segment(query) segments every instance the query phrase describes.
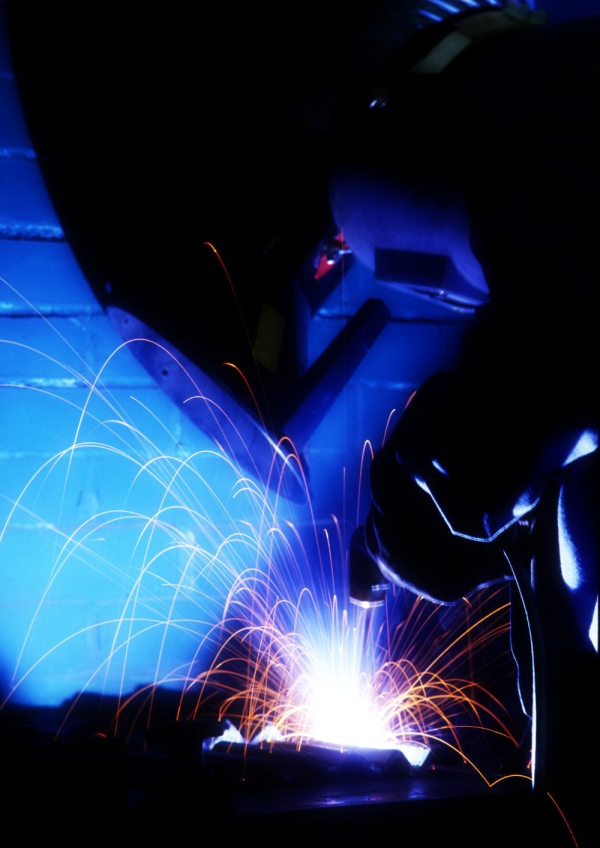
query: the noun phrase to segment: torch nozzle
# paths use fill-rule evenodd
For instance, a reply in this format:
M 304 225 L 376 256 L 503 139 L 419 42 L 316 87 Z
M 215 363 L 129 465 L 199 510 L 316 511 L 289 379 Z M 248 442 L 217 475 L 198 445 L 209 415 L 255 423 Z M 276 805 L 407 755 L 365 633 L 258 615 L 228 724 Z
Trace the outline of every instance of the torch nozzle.
M 370 555 L 366 547 L 364 527 L 358 527 L 354 532 L 351 540 L 349 552 L 349 562 L 350 602 L 366 609 L 371 609 L 384 604 L 387 590 L 389 583 L 382 575 L 377 564 Z

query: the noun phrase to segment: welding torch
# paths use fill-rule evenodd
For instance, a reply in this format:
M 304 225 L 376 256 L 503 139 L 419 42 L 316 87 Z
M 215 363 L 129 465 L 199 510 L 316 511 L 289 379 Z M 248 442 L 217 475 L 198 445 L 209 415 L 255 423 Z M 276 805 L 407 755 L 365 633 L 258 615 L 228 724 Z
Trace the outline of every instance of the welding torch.
M 365 541 L 365 526 L 358 526 L 352 535 L 349 552 L 349 590 L 350 602 L 366 610 L 371 610 L 384 604 L 389 583 L 382 575 L 375 561 L 368 552 Z
M 377 564 L 368 551 L 365 540 L 365 530 L 364 526 L 358 526 L 354 532 L 351 539 L 349 551 L 349 601 L 364 611 L 364 619 L 362 631 L 361 660 L 362 664 L 366 667 L 373 626 L 374 612 L 376 608 L 384 606 L 389 582 L 384 578 Z

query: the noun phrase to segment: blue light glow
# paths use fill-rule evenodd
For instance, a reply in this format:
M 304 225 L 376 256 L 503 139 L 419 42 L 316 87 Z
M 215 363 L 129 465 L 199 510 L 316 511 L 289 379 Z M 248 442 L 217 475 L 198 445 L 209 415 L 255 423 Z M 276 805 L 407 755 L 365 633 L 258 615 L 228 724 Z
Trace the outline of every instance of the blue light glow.
M 585 430 L 582 434 L 564 463 L 565 466 L 573 462 L 582 457 L 594 452 L 598 447 L 598 435 L 597 431 L 591 430 Z
M 584 573 L 577 556 L 577 549 L 572 540 L 569 530 L 564 501 L 564 493 L 562 487 L 559 497 L 558 521 L 559 533 L 559 547 L 561 571 L 563 579 L 568 587 L 572 590 L 577 590 L 580 586 L 583 580 Z
M 429 2 L 435 6 L 437 6 L 447 12 L 450 12 L 450 14 L 455 14 L 460 10 L 455 6 L 450 3 L 446 3 L 445 0 L 429 0 Z
M 592 621 L 589 632 L 589 636 L 592 643 L 597 653 L 598 651 L 598 598 L 596 601 Z
M 421 9 L 420 8 L 419 13 L 425 17 L 435 22 L 439 22 L 443 20 L 443 17 L 435 14 L 427 10 Z
M 428 0 L 431 4 L 435 5 L 451 14 L 458 13 L 460 10 L 455 6 L 449 3 L 444 0 Z
M 430 751 L 427 747 L 420 745 L 408 743 L 402 743 L 399 748 L 412 766 L 417 767 L 421 767 L 425 762 L 430 752 Z
M 432 459 L 432 464 L 441 474 L 445 476 L 449 476 L 448 472 L 436 459 Z

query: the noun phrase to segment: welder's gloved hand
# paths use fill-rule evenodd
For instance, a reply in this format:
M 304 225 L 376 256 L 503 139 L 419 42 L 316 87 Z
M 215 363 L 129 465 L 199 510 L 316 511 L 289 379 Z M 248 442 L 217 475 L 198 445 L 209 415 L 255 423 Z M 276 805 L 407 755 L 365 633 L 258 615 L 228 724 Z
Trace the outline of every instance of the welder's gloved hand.
M 477 588 L 512 575 L 502 549 L 501 535 L 518 520 L 520 512 L 513 507 L 520 503 L 526 512 L 535 501 L 535 492 L 531 496 L 510 478 L 488 487 L 484 479 L 494 445 L 487 444 L 487 456 L 483 455 L 481 444 L 486 441 L 473 436 L 469 426 L 469 405 L 454 374 L 442 373 L 431 378 L 413 397 L 383 449 L 376 456 L 371 468 L 372 508 L 366 523 L 365 538 L 367 548 L 387 578 L 435 601 L 451 603 Z M 464 423 L 463 415 L 467 415 L 467 428 Z
M 400 463 L 391 441 L 376 456 L 371 469 L 371 483 L 373 502 L 365 527 L 365 541 L 368 550 L 386 578 L 436 602 L 453 603 L 478 588 L 511 576 L 508 564 L 498 542 L 478 543 L 453 535 L 431 496 L 419 486 Z

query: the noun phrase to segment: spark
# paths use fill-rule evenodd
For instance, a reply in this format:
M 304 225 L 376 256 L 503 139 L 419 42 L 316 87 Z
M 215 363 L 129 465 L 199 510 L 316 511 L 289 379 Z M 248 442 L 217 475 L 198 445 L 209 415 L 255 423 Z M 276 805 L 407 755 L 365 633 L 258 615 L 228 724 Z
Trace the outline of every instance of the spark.
M 468 626 L 443 631 L 440 608 L 419 599 L 412 604 L 406 618 L 388 637 L 383 626 L 374 638 L 370 660 L 362 654 L 365 611 L 359 609 L 341 610 L 336 595 L 319 599 L 305 588 L 294 598 L 294 590 L 280 570 L 267 577 L 254 572 L 243 574 L 232 589 L 225 616 L 220 623 L 221 645 L 210 668 L 197 677 L 202 686 L 197 712 L 217 694 L 221 701 L 218 715 L 231 721 L 247 741 L 262 740 L 265 726 L 273 729 L 272 737 L 301 746 L 316 741 L 342 748 L 399 749 L 415 762 L 424 762 L 432 740 L 448 738 L 452 747 L 461 752 L 461 730 L 468 728 L 501 735 L 516 745 L 508 717 L 499 700 L 484 687 L 461 673 L 488 643 L 508 630 L 506 598 L 497 590 L 479 593 L 477 614 Z M 473 618 L 473 603 L 465 600 L 462 614 L 456 613 L 456 621 L 464 620 L 465 607 Z

